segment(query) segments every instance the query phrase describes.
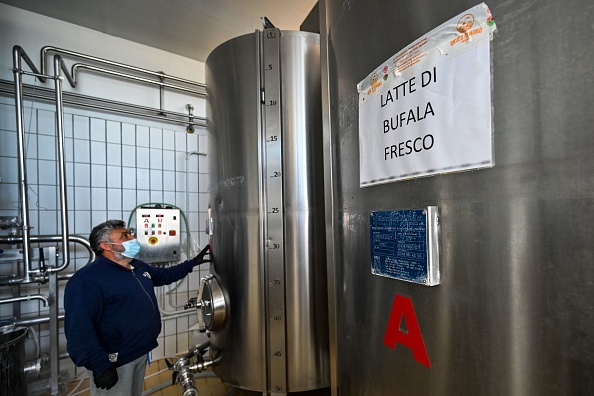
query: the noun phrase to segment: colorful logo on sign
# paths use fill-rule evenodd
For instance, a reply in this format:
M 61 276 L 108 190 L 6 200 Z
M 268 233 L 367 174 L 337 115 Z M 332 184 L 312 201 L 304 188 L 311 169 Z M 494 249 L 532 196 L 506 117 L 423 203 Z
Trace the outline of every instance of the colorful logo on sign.
M 456 29 L 461 33 L 465 33 L 471 29 L 474 24 L 474 15 L 470 14 L 464 14 L 460 19 L 457 24 Z
M 389 76 L 388 72 L 389 70 L 388 66 L 386 64 L 383 69 L 383 80 L 386 81 L 387 81 L 387 80 Z
M 369 96 L 372 92 L 373 93 L 382 85 L 382 81 L 378 81 L 378 74 L 374 72 L 371 77 L 370 82 L 371 87 L 370 88 L 367 93 Z
M 158 242 L 159 241 L 157 237 L 151 237 L 148 239 L 148 243 L 151 245 L 156 245 Z
M 487 19 L 487 25 L 489 26 L 493 26 L 495 23 L 491 14 L 490 9 L 487 9 L 487 11 L 489 15 Z
M 461 42 L 467 42 L 470 40 L 471 36 L 482 33 L 483 29 L 480 25 L 474 29 L 472 29 L 475 24 L 475 18 L 473 14 L 466 14 L 461 17 L 457 23 L 456 28 L 461 35 L 450 41 L 451 46 Z M 489 16 L 487 22 L 487 26 L 493 26 L 494 22 L 492 16 Z

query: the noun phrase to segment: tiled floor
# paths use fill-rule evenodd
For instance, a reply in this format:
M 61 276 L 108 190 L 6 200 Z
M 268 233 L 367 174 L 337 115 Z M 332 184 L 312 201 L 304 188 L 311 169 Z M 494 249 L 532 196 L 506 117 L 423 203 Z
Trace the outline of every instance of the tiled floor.
M 171 386 L 172 376 L 172 371 L 168 369 L 164 359 L 153 362 L 147 367 L 144 385 L 144 391 L 151 390 L 150 396 L 178 396 L 182 395 L 182 389 L 178 382 Z M 262 394 L 257 392 L 249 392 L 224 383 L 217 377 L 213 376 L 211 377 L 202 377 L 196 378 L 196 386 L 199 396 L 256 396 Z M 65 394 L 73 396 L 90 396 L 88 378 L 85 378 L 79 386 L 80 380 L 71 381 Z M 328 388 L 307 392 L 297 394 L 304 396 L 327 396 L 331 394 Z M 202 374 L 209 373 L 208 371 Z M 74 390 L 75 386 L 78 389 Z
M 179 384 L 171 385 L 172 377 L 172 371 L 168 370 L 164 359 L 152 363 L 147 369 L 144 384 L 144 391 L 151 389 L 157 390 L 150 395 L 157 396 L 178 396 L 182 394 L 181 386 Z M 203 377 L 196 379 L 196 386 L 200 396 L 225 396 L 232 388 L 230 385 L 222 383 L 220 379 L 216 377 Z M 83 396 L 90 396 L 88 378 L 85 378 L 79 386 L 80 380 L 73 381 L 69 384 L 66 394 L 70 394 L 74 388 L 78 386 L 72 395 Z M 160 390 L 160 384 L 170 384 L 164 388 Z M 234 396 L 239 396 L 239 393 L 234 392 Z

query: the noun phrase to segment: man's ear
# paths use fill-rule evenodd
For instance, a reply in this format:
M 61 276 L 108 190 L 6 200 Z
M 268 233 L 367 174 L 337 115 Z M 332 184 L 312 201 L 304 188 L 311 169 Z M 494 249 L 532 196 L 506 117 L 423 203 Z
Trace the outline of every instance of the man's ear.
M 111 244 L 106 242 L 101 242 L 100 245 L 101 248 L 106 251 L 112 251 Z

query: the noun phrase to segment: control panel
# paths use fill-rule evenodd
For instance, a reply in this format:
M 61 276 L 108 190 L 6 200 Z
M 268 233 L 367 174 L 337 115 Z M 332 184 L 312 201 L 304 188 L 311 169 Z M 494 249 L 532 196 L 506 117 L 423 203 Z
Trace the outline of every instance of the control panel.
M 136 236 L 141 246 L 141 250 L 138 259 L 148 263 L 173 262 L 179 261 L 180 257 L 180 209 L 157 207 L 140 207 L 136 213 L 136 226 L 137 224 Z

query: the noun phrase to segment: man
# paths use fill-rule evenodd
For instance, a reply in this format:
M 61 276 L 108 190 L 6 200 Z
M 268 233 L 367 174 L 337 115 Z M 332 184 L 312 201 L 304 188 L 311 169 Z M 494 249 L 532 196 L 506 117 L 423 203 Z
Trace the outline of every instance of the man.
M 157 338 L 161 330 L 161 319 L 153 287 L 169 284 L 184 278 L 196 266 L 208 261 L 204 256 L 210 253 L 208 245 L 193 259 L 168 268 L 157 268 L 134 258 L 140 252 L 140 245 L 121 220 L 109 220 L 93 228 L 89 238 L 92 250 L 97 254 L 97 259 L 76 272 L 66 286 L 64 297 L 65 317 L 65 332 L 68 352 L 76 365 L 85 367 L 89 370 L 91 395 L 113 395 L 132 396 L 141 395 L 148 353 L 158 345 Z

